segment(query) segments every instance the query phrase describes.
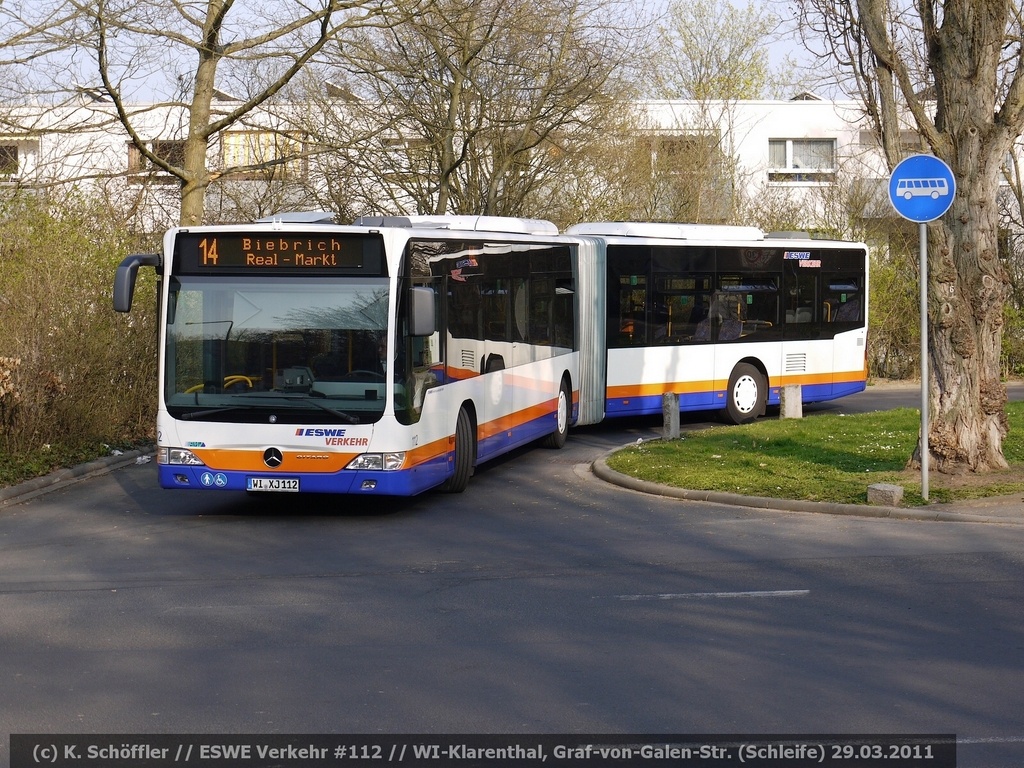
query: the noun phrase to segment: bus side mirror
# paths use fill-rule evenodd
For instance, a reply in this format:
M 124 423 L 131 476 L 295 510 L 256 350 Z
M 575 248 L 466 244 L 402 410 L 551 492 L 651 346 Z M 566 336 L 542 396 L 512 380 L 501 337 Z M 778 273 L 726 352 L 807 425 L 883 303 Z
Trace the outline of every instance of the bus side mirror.
M 410 291 L 409 334 L 414 337 L 423 337 L 432 335 L 436 331 L 435 322 L 435 295 L 432 288 L 421 286 L 413 286 Z
M 130 312 L 132 304 L 134 291 L 139 267 L 144 265 L 159 268 L 161 264 L 161 258 L 159 254 L 134 254 L 125 258 L 118 267 L 115 276 L 113 292 L 113 309 L 118 312 Z

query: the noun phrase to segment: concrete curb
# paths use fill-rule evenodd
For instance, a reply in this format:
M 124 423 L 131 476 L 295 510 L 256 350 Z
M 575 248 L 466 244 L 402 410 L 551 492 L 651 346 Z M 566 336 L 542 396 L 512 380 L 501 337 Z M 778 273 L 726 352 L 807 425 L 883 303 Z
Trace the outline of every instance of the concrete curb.
M 595 476 L 608 483 L 640 492 L 684 500 L 705 502 L 767 510 L 909 520 L 1007 524 L 1021 526 L 1024 522 L 1020 518 L 981 515 L 943 510 L 933 505 L 919 508 L 905 508 L 770 498 L 711 491 L 697 491 L 673 487 L 642 480 L 614 471 L 607 464 L 606 457 L 634 443 L 610 451 L 592 463 L 591 470 Z
M 121 455 L 105 457 L 70 468 L 58 470 L 47 475 L 29 480 L 14 486 L 0 488 L 0 508 L 22 502 L 34 497 L 68 486 L 82 480 L 110 472 L 116 469 L 136 463 L 140 457 L 154 455 L 154 449 L 124 451 Z
M 1024 525 L 1024 520 L 1014 517 L 979 515 L 940 509 L 933 505 L 919 508 L 903 508 L 795 500 L 750 496 L 721 492 L 691 490 L 662 485 L 638 479 L 612 470 L 607 464 L 607 457 L 633 443 L 609 451 L 590 465 L 591 472 L 601 480 L 617 486 L 644 493 L 685 500 L 769 510 L 894 519 Z M 66 487 L 82 480 L 110 472 L 137 462 L 140 457 L 154 455 L 155 449 L 125 451 L 122 455 L 105 457 L 27 481 L 16 486 L 0 488 L 0 508 L 20 503 L 34 497 Z

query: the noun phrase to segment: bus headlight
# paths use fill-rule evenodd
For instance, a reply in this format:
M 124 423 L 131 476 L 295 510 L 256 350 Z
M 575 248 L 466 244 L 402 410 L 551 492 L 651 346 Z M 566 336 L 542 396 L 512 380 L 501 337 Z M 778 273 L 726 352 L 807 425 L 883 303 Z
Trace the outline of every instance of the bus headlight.
M 405 460 L 405 452 L 392 452 L 390 453 L 368 453 L 359 455 L 348 464 L 346 469 L 353 470 L 360 470 L 393 471 L 401 469 Z
M 204 466 L 204 462 L 189 450 L 181 448 L 174 448 L 162 447 L 157 449 L 157 460 L 158 464 L 179 465 Z

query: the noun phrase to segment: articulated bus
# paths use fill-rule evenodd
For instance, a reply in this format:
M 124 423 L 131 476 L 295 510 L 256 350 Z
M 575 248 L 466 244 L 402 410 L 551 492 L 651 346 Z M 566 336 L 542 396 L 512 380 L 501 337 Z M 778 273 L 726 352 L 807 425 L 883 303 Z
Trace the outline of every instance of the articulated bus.
M 361 218 L 351 225 L 334 225 L 327 214 L 283 215 L 251 224 L 174 228 L 165 234 L 162 253 L 129 255 L 119 266 L 114 285 L 114 310 L 129 312 L 140 266 L 156 268 L 160 319 L 157 452 L 159 483 L 166 488 L 410 496 L 432 488 L 461 493 L 478 464 L 535 440 L 559 449 L 571 427 L 614 417 L 660 412 L 665 392 L 678 393 L 681 410 L 719 409 L 735 423 L 757 418 L 787 384 L 801 384 L 804 401 L 827 400 L 865 387 L 866 249 L 860 244 L 773 238 L 751 228 L 615 223 L 578 225 L 562 233 L 546 221 L 480 216 Z

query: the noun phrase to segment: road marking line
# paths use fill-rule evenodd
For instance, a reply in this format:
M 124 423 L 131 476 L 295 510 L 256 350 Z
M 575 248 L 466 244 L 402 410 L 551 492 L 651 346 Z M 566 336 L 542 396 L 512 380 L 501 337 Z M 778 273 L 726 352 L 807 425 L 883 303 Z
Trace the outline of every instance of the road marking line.
M 811 590 L 805 589 L 803 590 L 751 591 L 729 592 L 676 593 L 650 594 L 622 595 L 615 596 L 620 600 L 627 601 L 673 600 L 690 599 L 752 598 L 777 598 L 807 596 Z

